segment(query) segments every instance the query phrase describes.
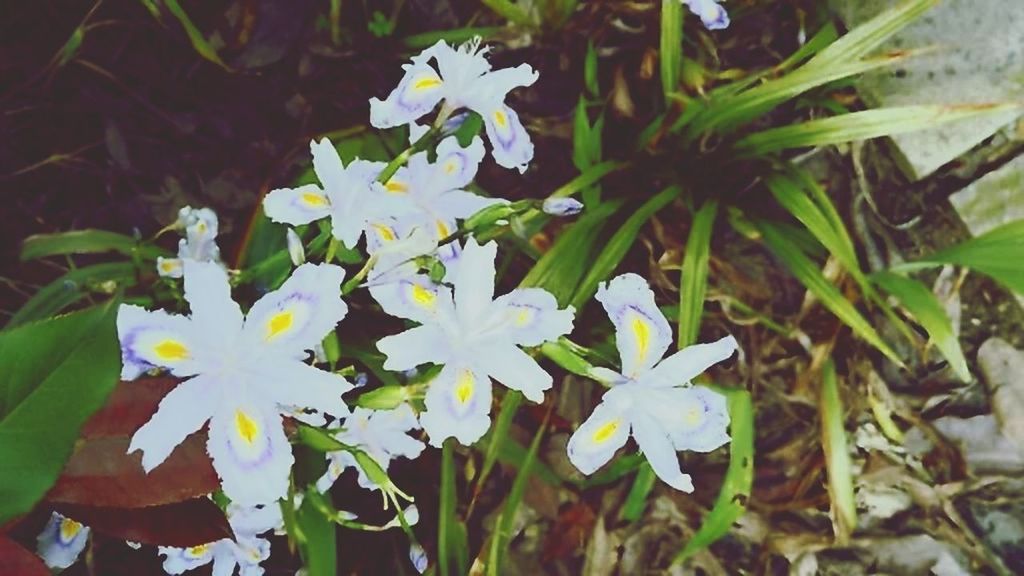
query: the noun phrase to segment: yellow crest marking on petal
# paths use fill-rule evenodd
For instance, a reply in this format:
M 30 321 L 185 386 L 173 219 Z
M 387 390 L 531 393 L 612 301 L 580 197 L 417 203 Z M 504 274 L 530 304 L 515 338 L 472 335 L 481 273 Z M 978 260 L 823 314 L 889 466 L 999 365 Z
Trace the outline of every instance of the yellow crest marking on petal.
M 160 265 L 161 270 L 168 273 L 173 271 L 178 268 L 179 268 L 180 264 L 178 260 L 163 260 Z
M 473 374 L 467 370 L 460 371 L 457 381 L 455 391 L 455 396 L 459 403 L 465 405 L 471 400 L 474 393 L 474 384 L 475 382 Z
M 444 163 L 444 167 L 443 168 L 446 174 L 451 174 L 455 172 L 458 167 L 458 163 L 453 159 L 448 161 Z
M 291 329 L 294 323 L 294 312 L 287 310 L 278 313 L 271 317 L 267 322 L 267 333 L 265 340 L 269 341 L 274 339 Z
M 641 363 L 647 355 L 650 341 L 651 331 L 651 327 L 647 321 L 642 316 L 637 315 L 632 318 L 630 325 L 637 344 L 637 359 Z
M 414 302 L 424 308 L 433 308 L 436 301 L 436 294 L 432 291 L 425 288 L 417 284 L 411 284 L 411 296 Z
M 83 525 L 78 522 L 68 518 L 61 519 L 60 528 L 60 537 L 62 541 L 66 542 L 71 540 L 80 532 L 83 527 Z
M 703 410 L 698 406 L 691 406 L 685 411 L 683 416 L 685 423 L 691 426 L 697 426 L 703 422 L 704 416 Z
M 196 546 L 190 547 L 186 549 L 187 554 L 194 558 L 199 558 L 203 556 L 208 552 L 210 548 L 210 544 L 204 544 Z
M 524 307 L 520 309 L 515 318 L 515 324 L 521 327 L 526 325 L 531 322 L 534 314 L 532 310 Z
M 413 84 L 413 89 L 417 91 L 423 91 L 438 87 L 443 83 L 439 78 L 429 76 L 427 77 L 423 77 L 417 80 Z
M 203 221 L 199 221 L 196 227 L 199 234 L 205 234 L 207 230 L 207 226 L 205 222 Z
M 608 441 L 616 432 L 621 424 L 620 419 L 615 419 L 604 424 L 595 431 L 592 437 L 593 442 L 597 444 L 602 444 Z
M 250 445 L 254 444 L 259 433 L 259 426 L 256 421 L 242 410 L 236 410 L 235 419 L 235 424 L 237 433 L 240 438 Z
M 154 346 L 153 351 L 161 360 L 171 362 L 184 360 L 190 358 L 190 351 L 182 342 L 171 339 L 166 339 Z
M 503 128 L 507 127 L 508 123 L 507 115 L 503 110 L 499 109 L 493 113 L 494 122 L 498 127 Z
M 371 225 L 378 235 L 383 241 L 390 242 L 396 240 L 397 237 L 392 228 L 382 224 L 371 224 Z
M 385 189 L 389 192 L 395 194 L 403 194 L 408 192 L 408 187 L 405 183 L 393 180 L 391 180 L 385 184 Z
M 318 194 L 310 193 L 304 193 L 301 197 L 302 202 L 311 207 L 322 207 L 328 204 L 326 197 Z
M 445 222 L 441 220 L 436 220 L 436 227 L 439 237 L 443 239 L 451 235 L 450 230 Z

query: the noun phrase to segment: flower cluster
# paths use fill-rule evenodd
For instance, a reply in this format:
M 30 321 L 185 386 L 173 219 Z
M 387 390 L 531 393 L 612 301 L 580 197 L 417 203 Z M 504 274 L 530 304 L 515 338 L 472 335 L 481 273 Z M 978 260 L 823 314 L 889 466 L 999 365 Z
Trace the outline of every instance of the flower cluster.
M 183 273 L 183 265 L 186 260 L 190 260 L 198 262 L 211 262 L 220 264 L 220 252 L 216 242 L 216 237 L 218 233 L 218 220 L 216 214 L 209 208 L 194 209 L 188 205 L 179 210 L 178 218 L 172 228 L 184 232 L 184 237 L 179 241 L 177 258 L 168 258 L 158 257 L 157 262 L 157 271 L 160 276 L 172 278 L 181 278 Z
M 542 346 L 571 334 L 576 312 L 539 287 L 518 288 L 496 297 L 496 241 L 480 241 L 473 233 L 477 214 L 513 214 L 523 205 L 468 192 L 486 152 L 482 138 L 445 135 L 454 113 L 470 111 L 482 117 L 493 157 L 499 165 L 524 171 L 533 156 L 533 145 L 517 115 L 505 102 L 509 90 L 533 84 L 538 75 L 527 65 L 493 71 L 477 41 L 455 48 L 442 41 L 412 59 L 397 87 L 383 100 L 370 100 L 371 123 L 380 128 L 409 124 L 411 147 L 392 164 L 355 158 L 345 161 L 327 138 L 309 144 L 318 183 L 273 190 L 264 198 L 263 210 L 272 221 L 300 227 L 329 217 L 332 242 L 325 264 L 306 263 L 306 251 L 296 230 L 288 229 L 288 251 L 296 268 L 279 288 L 260 297 L 246 313 L 231 297 L 231 287 L 216 246 L 217 218 L 210 210 L 182 209 L 177 227 L 185 231 L 177 260 L 160 260 L 160 274 L 182 278 L 187 316 L 122 304 L 117 318 L 125 381 L 161 369 L 182 380 L 164 399 L 151 419 L 134 434 L 128 451 L 140 451 L 146 472 L 160 466 L 186 437 L 208 425 L 207 449 L 230 504 L 226 513 L 236 537 L 186 549 L 160 547 L 166 572 L 174 575 L 213 562 L 213 574 L 260 575 L 270 546 L 260 535 L 281 525 L 279 502 L 288 498 L 293 457 L 283 419 L 293 418 L 313 427 L 335 426 L 328 431 L 346 449 L 327 454 L 328 469 L 315 488 L 326 492 L 347 468 L 356 468 L 359 485 L 393 499 L 402 494 L 385 474 L 393 458 L 415 459 L 427 448 L 417 431 L 422 428 L 430 445 L 440 447 L 449 437 L 467 446 L 479 440 L 490 427 L 493 380 L 539 404 L 554 380 L 533 356 Z M 687 348 L 663 360 L 672 332 L 655 304 L 653 293 L 641 277 L 626 273 L 601 286 L 597 296 L 614 324 L 621 369 L 595 368 L 590 375 L 611 389 L 569 441 L 569 458 L 584 474 L 595 472 L 632 436 L 660 478 L 679 490 L 692 491 L 691 478 L 680 470 L 677 450 L 711 451 L 728 441 L 725 397 L 689 382 L 711 365 L 730 357 L 737 345 L 732 338 Z M 429 374 L 414 394 L 403 388 L 397 403 L 351 411 L 342 396 L 355 387 L 339 374 L 324 368 L 323 343 L 345 317 L 349 306 L 342 300 L 344 269 L 329 262 L 336 243 L 352 251 L 364 246 L 367 265 L 343 288 L 346 294 L 360 283 L 384 313 L 410 322 L 412 327 L 376 341 L 386 370 Z M 55 516 L 44 535 L 57 565 L 78 542 L 82 531 Z M 383 527 L 367 527 L 323 504 L 336 523 L 368 529 L 405 528 L 419 516 L 415 508 Z M 529 204 L 557 217 L 577 214 L 584 206 L 570 197 Z M 422 572 L 427 558 L 413 537 L 410 557 Z M 431 129 L 415 124 L 441 104 Z M 707 4 L 693 1 L 690 9 L 710 13 Z

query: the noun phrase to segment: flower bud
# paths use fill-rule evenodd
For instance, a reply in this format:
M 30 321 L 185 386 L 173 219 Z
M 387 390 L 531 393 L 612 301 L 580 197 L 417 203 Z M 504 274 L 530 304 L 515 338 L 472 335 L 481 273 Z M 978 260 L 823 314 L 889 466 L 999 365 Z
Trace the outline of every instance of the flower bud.
M 292 228 L 288 228 L 286 235 L 288 252 L 292 262 L 295 266 L 299 266 L 305 262 L 305 253 L 303 244 L 297 233 Z
M 575 215 L 579 213 L 583 210 L 584 206 L 581 202 L 572 198 L 549 198 L 543 201 L 542 209 L 544 213 L 554 216 L 562 217 Z

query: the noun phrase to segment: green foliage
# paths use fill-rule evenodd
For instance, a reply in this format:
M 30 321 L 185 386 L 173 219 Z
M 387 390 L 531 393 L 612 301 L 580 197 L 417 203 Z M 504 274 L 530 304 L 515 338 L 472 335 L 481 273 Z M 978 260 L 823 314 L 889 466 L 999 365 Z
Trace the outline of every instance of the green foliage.
M 735 144 L 735 152 L 741 155 L 763 155 L 787 149 L 828 145 L 893 135 L 930 128 L 953 122 L 974 119 L 984 116 L 998 115 L 1020 109 L 1019 104 L 985 104 L 981 105 L 923 105 L 871 110 L 853 113 L 770 129 L 749 135 Z
M 1024 268 L 1021 264 L 1024 260 L 1024 220 L 1018 220 L 998 227 L 955 246 L 941 250 L 920 260 L 894 268 L 894 271 L 908 271 L 946 264 L 952 264 L 966 267 L 991 277 L 1018 294 L 1024 294 Z
M 667 102 L 670 94 L 674 93 L 678 88 L 682 63 L 682 40 L 683 20 L 682 3 L 677 0 L 662 0 L 661 7 L 660 32 L 660 47 L 659 54 L 660 74 L 663 92 Z
M 177 0 L 161 0 L 166 8 L 179 22 L 185 31 L 194 50 L 202 57 L 227 71 L 231 71 L 231 69 L 220 57 L 215 50 L 206 39 L 202 32 L 193 24 L 187 13 L 180 5 Z
M 929 334 L 931 340 L 949 362 L 957 376 L 965 382 L 969 382 L 971 378 L 966 359 L 953 329 L 952 322 L 941 303 L 929 288 L 916 280 L 889 272 L 880 272 L 872 275 L 870 279 L 884 290 L 897 298 L 901 303 Z
M 726 474 L 713 508 L 703 520 L 700 528 L 673 560 L 673 564 L 678 564 L 709 546 L 726 534 L 743 514 L 752 489 L 754 462 L 754 416 L 752 398 L 748 391 L 735 389 L 715 388 L 727 396 L 730 416 L 730 459 Z
M 0 525 L 18 515 L 28 513 L 54 483 L 71 452 L 82 425 L 104 402 L 117 383 L 120 370 L 120 352 L 115 326 L 117 304 L 113 301 L 108 304 L 54 319 L 43 321 L 0 333 L 0 405 L 0 460 L 4 463 L 0 477 Z
M 873 327 L 861 314 L 825 276 L 817 265 L 776 225 L 767 221 L 759 221 L 757 224 L 768 247 L 800 282 L 806 286 L 819 300 L 822 304 L 853 330 L 860 337 L 875 347 L 895 363 L 902 366 L 902 362 L 898 355 L 884 342 Z
M 839 394 L 835 365 L 830 358 L 823 366 L 822 373 L 819 411 L 821 416 L 822 436 L 822 444 L 824 448 L 828 478 L 829 493 L 832 504 L 832 514 L 839 541 L 843 543 L 856 526 L 857 522 L 856 506 L 854 497 L 853 476 L 845 427 L 845 415 Z
M 680 349 L 697 342 L 707 285 L 711 235 L 718 208 L 718 200 L 712 199 L 705 202 L 695 214 L 687 241 L 680 275 L 679 318 L 677 345 Z
M 154 260 L 159 256 L 167 257 L 172 255 L 159 247 L 141 243 L 132 237 L 108 231 L 87 229 L 61 233 L 32 235 L 24 240 L 20 256 L 22 260 L 31 260 L 50 256 L 94 253 L 115 252 L 131 257 L 136 255 L 147 260 Z
M 439 501 L 438 526 L 438 575 L 445 576 L 451 574 L 466 574 L 468 566 L 468 548 L 465 525 L 457 518 L 456 509 L 458 503 L 453 439 L 449 438 L 444 441 L 442 448 L 441 484 Z
M 125 262 L 99 264 L 73 269 L 36 292 L 11 318 L 4 329 L 10 329 L 31 322 L 43 320 L 63 311 L 72 305 L 93 293 L 111 293 L 114 289 L 130 287 L 136 283 L 136 268 L 133 264 Z

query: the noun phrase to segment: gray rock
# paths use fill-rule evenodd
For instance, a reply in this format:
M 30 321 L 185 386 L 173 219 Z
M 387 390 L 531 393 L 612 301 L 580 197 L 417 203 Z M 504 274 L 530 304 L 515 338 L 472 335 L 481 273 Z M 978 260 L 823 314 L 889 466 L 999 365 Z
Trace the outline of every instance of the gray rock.
M 972 235 L 976 236 L 1000 226 L 1016 220 L 1024 219 L 1024 156 L 1019 156 L 997 170 L 986 175 L 950 197 L 951 202 Z
M 1002 433 L 1024 450 L 1024 420 L 1021 416 L 1024 412 L 1024 353 L 1000 338 L 990 338 L 979 348 L 978 361 L 985 383 L 989 390 L 994 413 L 1000 424 Z
M 957 104 L 1024 100 L 1024 3 L 1019 0 L 945 0 L 896 36 L 883 49 L 909 49 L 933 46 L 938 48 L 934 52 L 916 57 L 896 67 L 867 75 L 857 84 L 861 95 L 872 106 L 901 106 L 919 104 Z M 975 146 L 1015 119 L 1020 114 L 1010 113 L 966 121 L 939 128 L 893 137 L 909 177 L 916 179 L 923 178 Z M 900 0 L 832 0 L 833 5 L 849 27 L 862 23 Z

